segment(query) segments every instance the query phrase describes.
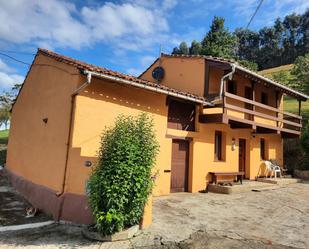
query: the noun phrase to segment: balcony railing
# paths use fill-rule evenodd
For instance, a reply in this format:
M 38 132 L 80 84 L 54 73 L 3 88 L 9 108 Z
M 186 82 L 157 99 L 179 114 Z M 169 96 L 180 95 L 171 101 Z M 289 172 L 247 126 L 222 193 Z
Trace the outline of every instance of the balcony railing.
M 215 109 L 220 112 L 213 111 L 204 113 L 204 117 L 201 122 L 212 123 L 217 122 L 221 120 L 224 123 L 229 123 L 229 121 L 245 124 L 250 126 L 254 129 L 258 128 L 257 127 L 269 130 L 291 134 L 300 135 L 302 124 L 302 117 L 298 115 L 291 113 L 286 112 L 280 109 L 251 100 L 225 91 L 223 101 L 221 105 L 222 109 L 218 108 Z

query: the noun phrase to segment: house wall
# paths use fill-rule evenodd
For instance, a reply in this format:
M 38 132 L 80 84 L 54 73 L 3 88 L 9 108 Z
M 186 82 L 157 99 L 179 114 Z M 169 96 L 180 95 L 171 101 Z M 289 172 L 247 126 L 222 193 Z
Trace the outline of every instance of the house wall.
M 172 140 L 166 137 L 167 116 L 166 95 L 155 93 L 145 90 L 126 86 L 100 79 L 93 78 L 90 86 L 88 87 L 76 97 L 76 102 L 74 114 L 74 122 L 71 147 L 68 164 L 68 168 L 66 186 L 66 192 L 81 194 L 85 194 L 85 185 L 91 169 L 84 166 L 84 160 L 91 160 L 95 164 L 96 157 L 100 144 L 100 137 L 104 128 L 113 125 L 117 116 L 121 114 L 130 115 L 136 115 L 142 112 L 148 112 L 153 118 L 155 126 L 154 128 L 160 145 L 160 152 L 157 158 L 156 166 L 154 172 L 159 170 L 160 174 L 157 181 L 157 186 L 154 191 L 155 196 L 169 193 L 169 178 L 162 173 L 166 167 L 169 168 L 171 163 L 171 144 Z
M 61 191 L 65 164 L 70 112 L 71 100 L 71 94 L 78 84 L 80 79 L 78 70 L 72 67 L 56 61 L 39 53 L 36 58 L 30 70 L 17 100 L 12 110 L 11 124 L 9 138 L 6 168 L 18 175 L 30 180 L 33 183 L 45 186 L 56 192 Z M 48 122 L 45 124 L 42 119 L 48 118 Z
M 163 57 L 155 63 L 140 76 L 140 78 L 150 81 L 154 82 L 155 81 L 152 77 L 152 72 L 155 67 L 159 66 L 163 67 L 165 71 L 165 75 L 160 84 L 176 89 L 186 92 L 190 92 L 202 96 L 204 95 L 205 70 L 205 60 L 202 58 L 177 58 L 161 56 Z
M 239 151 L 239 138 L 246 139 L 246 168 L 245 177 L 249 179 L 254 180 L 258 174 L 261 167 L 262 171 L 264 167 L 263 162 L 260 157 L 260 138 L 264 138 L 267 144 L 267 155 L 268 159 L 276 159 L 279 164 L 283 165 L 283 145 L 281 137 L 279 134 L 267 134 L 252 136 L 252 131 L 249 129 L 231 129 L 227 124 L 207 124 L 197 123 L 198 128 L 197 132 L 188 132 L 168 129 L 166 134 L 182 137 L 191 137 L 190 148 L 189 183 L 189 192 L 197 192 L 204 189 L 211 179 L 210 178 L 209 172 L 216 171 L 224 172 L 239 171 L 238 159 Z M 214 147 L 215 131 L 222 131 L 225 145 L 225 159 L 221 161 L 215 161 Z M 235 150 L 232 150 L 232 139 L 235 139 L 236 143 Z

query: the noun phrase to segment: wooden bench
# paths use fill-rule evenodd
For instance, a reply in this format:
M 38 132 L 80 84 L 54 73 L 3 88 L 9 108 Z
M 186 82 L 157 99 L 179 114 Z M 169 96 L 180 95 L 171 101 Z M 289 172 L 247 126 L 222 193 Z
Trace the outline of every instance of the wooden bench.
M 241 171 L 242 172 L 209 172 L 209 173 L 212 177 L 212 181 L 211 183 L 217 184 L 218 182 L 218 176 L 230 176 L 237 177 L 237 181 L 240 181 L 241 185 L 242 183 L 242 182 L 245 172 Z M 224 181 L 228 181 L 226 180 L 221 180 Z M 230 180 L 229 182 L 231 182 Z

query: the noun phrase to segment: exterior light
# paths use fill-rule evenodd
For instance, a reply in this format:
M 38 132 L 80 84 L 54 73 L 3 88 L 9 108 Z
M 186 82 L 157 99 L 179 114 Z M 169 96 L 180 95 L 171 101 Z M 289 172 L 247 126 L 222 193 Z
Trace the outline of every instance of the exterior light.
M 236 142 L 235 138 L 232 138 L 232 148 L 231 146 L 232 150 L 233 152 L 236 148 Z

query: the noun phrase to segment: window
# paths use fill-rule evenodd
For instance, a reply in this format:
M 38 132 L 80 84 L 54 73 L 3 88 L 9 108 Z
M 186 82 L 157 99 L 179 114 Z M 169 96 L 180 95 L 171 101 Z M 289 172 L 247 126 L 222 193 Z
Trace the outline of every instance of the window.
M 228 81 L 227 91 L 230 93 L 235 94 L 237 94 L 237 90 L 236 83 L 235 81 Z
M 190 103 L 180 101 L 172 99 L 168 99 L 168 128 L 190 131 L 195 131 L 195 105 Z
M 215 134 L 215 145 L 214 143 L 215 149 L 214 147 L 215 151 L 215 159 L 216 161 L 220 161 L 224 160 L 223 142 L 223 135 L 221 131 L 216 131 Z
M 261 103 L 267 105 L 268 105 L 268 95 L 264 92 L 262 92 L 261 95 Z
M 262 160 L 266 160 L 266 150 L 265 139 L 261 138 L 260 141 L 260 157 Z

